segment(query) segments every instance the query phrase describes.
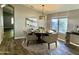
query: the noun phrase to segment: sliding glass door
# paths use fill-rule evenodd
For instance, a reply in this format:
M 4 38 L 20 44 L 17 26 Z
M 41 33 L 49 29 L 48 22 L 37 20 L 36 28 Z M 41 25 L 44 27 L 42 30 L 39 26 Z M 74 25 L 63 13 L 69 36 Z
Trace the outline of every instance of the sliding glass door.
M 52 18 L 52 30 L 54 30 L 60 33 L 61 33 L 65 34 L 67 31 L 68 18 L 66 17 L 62 17 L 58 18 Z
M 52 20 L 52 24 L 51 24 L 52 26 L 52 30 L 57 31 L 58 31 L 58 19 L 57 18 L 53 18 Z
M 63 18 L 59 18 L 59 33 L 63 33 L 64 35 L 67 31 L 67 30 L 68 18 L 66 17 L 61 17 Z

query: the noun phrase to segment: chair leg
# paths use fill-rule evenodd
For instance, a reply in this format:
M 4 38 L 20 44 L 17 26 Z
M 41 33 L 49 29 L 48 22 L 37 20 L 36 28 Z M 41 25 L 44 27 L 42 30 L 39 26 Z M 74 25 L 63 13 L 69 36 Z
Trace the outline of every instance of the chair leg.
M 26 39 L 24 39 L 22 43 L 25 44 L 26 43 Z
M 50 43 L 48 43 L 48 49 L 50 49 Z
M 57 48 L 57 41 L 55 41 L 56 46 Z
M 29 39 L 27 42 L 27 47 L 29 44 Z

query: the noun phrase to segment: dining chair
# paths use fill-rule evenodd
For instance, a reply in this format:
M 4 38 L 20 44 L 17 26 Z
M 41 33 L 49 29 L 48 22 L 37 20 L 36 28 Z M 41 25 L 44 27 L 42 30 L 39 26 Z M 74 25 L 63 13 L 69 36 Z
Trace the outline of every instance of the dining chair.
M 42 38 L 47 44 L 48 42 L 48 49 L 50 49 L 50 45 L 51 43 L 55 43 L 57 48 L 57 44 L 58 34 L 50 34 L 47 36 L 43 36 Z
M 27 47 L 29 45 L 30 41 L 37 41 L 37 39 L 38 39 L 34 33 L 33 32 L 30 36 L 30 34 L 26 32 L 26 36 L 25 39 L 26 37 Z

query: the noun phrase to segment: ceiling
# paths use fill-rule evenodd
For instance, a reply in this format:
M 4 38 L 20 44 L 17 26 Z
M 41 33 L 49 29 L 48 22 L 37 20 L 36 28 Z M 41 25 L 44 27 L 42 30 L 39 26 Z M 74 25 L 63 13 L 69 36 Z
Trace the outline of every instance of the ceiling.
M 60 12 L 72 10 L 79 9 L 79 4 L 44 4 L 44 13 L 49 14 L 57 12 Z M 39 12 L 42 12 L 42 4 L 23 4 L 26 6 L 35 10 Z

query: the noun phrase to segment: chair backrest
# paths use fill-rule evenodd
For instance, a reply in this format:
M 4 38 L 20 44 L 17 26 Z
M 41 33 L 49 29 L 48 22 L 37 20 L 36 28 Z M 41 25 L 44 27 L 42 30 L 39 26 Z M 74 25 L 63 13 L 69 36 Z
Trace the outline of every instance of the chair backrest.
M 49 34 L 49 37 L 53 40 L 57 40 L 58 36 L 58 34 Z
M 49 34 L 48 36 L 44 36 L 43 40 L 49 43 L 51 43 L 57 41 L 58 37 L 58 34 Z
M 26 34 L 27 40 L 37 40 L 37 38 L 35 34 L 33 32 L 30 36 L 28 33 Z

